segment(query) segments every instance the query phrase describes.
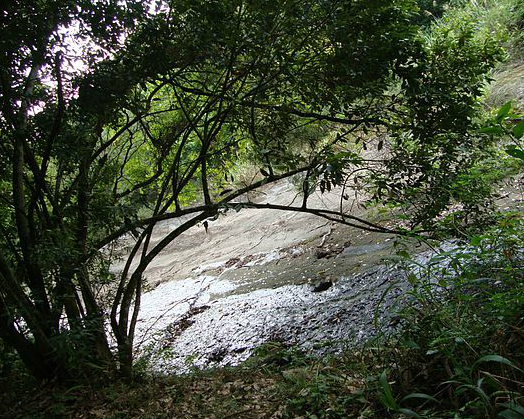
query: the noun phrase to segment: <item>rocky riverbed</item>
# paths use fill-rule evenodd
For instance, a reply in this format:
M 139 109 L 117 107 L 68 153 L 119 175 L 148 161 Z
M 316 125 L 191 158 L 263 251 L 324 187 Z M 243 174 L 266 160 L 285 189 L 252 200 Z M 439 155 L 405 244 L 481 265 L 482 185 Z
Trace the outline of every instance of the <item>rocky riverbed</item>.
M 379 265 L 351 275 L 318 279 L 313 282 L 304 277 L 302 283 L 282 285 L 270 279 L 271 266 L 287 257 L 267 261 L 267 256 L 260 258 L 262 264 L 253 266 L 266 266 L 267 280 L 261 279 L 248 287 L 242 281 L 229 279 L 234 275 L 235 268 L 226 268 L 227 261 L 219 266 L 213 266 L 213 270 L 225 269 L 217 276 L 201 275 L 194 279 L 164 283 L 143 296 L 141 313 L 137 328 L 138 354 L 148 357 L 152 368 L 161 372 L 183 372 L 192 367 L 203 368 L 214 366 L 234 365 L 248 358 L 256 347 L 267 341 L 278 341 L 295 345 L 309 352 L 320 354 L 327 350 L 336 352 L 348 343 L 356 344 L 375 335 L 380 328 L 390 328 L 396 320 L 392 315 L 394 308 L 400 304 L 407 286 L 404 275 L 400 271 L 385 265 Z M 341 252 L 335 259 L 344 264 L 344 258 L 350 257 Z M 377 246 L 374 251 L 383 251 L 382 247 Z
M 149 290 L 143 294 L 135 338 L 137 356 L 148 359 L 150 367 L 158 372 L 179 373 L 190 369 L 237 364 L 248 358 L 256 347 L 269 340 L 292 344 L 310 352 L 338 351 L 344 344 L 361 342 L 376 334 L 379 329 L 393 326 L 397 320 L 391 314 L 404 296 L 407 285 L 404 274 L 383 262 L 393 251 L 394 237 L 335 224 L 311 215 L 264 210 L 243 210 L 225 215 L 209 224 L 207 233 L 203 227 L 186 232 L 156 258 L 146 273 Z M 282 182 L 263 191 L 259 202 L 271 202 L 286 205 L 296 200 L 296 192 L 289 183 Z M 341 204 L 336 190 L 331 193 L 311 197 L 311 206 L 336 209 Z M 177 226 L 175 221 L 163 222 L 156 228 L 153 243 Z M 112 266 L 115 272 L 121 268 L 122 262 Z

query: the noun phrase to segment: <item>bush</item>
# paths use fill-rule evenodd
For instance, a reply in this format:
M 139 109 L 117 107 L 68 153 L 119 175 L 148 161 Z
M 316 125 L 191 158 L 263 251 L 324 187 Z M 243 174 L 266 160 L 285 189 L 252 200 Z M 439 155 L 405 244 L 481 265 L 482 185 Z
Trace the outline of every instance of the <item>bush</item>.
M 469 241 L 445 246 L 451 250 L 437 252 L 430 260 L 418 261 L 402 252 L 405 270 L 411 285 L 405 305 L 397 313 L 403 331 L 380 337 L 357 350 L 351 349 L 342 356 L 307 363 L 303 366 L 283 371 L 286 381 L 282 389 L 288 397 L 287 417 L 328 418 L 358 417 L 367 418 L 404 417 L 451 419 L 524 418 L 524 286 L 524 218 L 522 214 L 510 213 L 500 218 L 496 226 L 481 235 L 471 237 Z

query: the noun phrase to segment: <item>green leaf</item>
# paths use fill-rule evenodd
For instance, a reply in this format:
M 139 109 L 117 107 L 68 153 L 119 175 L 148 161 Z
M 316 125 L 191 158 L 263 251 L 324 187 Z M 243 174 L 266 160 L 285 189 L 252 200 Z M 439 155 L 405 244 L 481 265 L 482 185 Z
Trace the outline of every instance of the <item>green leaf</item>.
M 524 419 L 524 408 L 516 403 L 514 402 L 511 402 L 507 403 L 503 403 L 500 405 L 507 408 L 504 411 L 500 412 L 498 416 L 507 419 Z
M 394 410 L 398 408 L 397 402 L 393 396 L 390 386 L 387 379 L 386 371 L 383 371 L 379 377 L 379 381 L 382 388 L 383 393 L 382 393 L 380 398 L 383 404 L 388 408 Z
M 524 119 L 522 119 L 513 129 L 513 134 L 516 139 L 519 139 L 523 137 L 524 133 Z
M 510 146 L 506 148 L 506 153 L 511 156 L 519 159 L 524 160 L 524 150 L 522 150 L 518 148 L 515 146 Z
M 403 342 L 403 346 L 410 349 L 415 349 L 420 350 L 420 346 L 414 341 L 410 340 Z
M 477 247 L 481 244 L 482 238 L 479 236 L 473 236 L 470 240 L 470 245 Z
M 498 414 L 498 418 L 499 417 L 506 419 L 524 419 L 524 415 L 519 413 L 513 410 L 507 409 Z
M 396 252 L 397 255 L 403 258 L 408 259 L 410 258 L 410 254 L 405 250 L 400 250 Z
M 339 153 L 335 154 L 330 158 L 333 160 L 340 160 L 345 159 L 349 157 L 354 157 L 355 155 L 354 153 L 348 152 L 337 152 Z
M 502 127 L 498 126 L 488 126 L 490 127 L 485 127 L 479 130 L 479 133 L 484 134 L 488 134 L 501 135 L 504 133 L 504 129 Z
M 401 408 L 397 409 L 398 412 L 407 416 L 414 417 L 418 419 L 422 419 L 420 415 L 413 411 L 413 410 L 405 408 Z
M 524 417 L 524 407 L 523 407 L 518 404 L 515 403 L 517 402 L 511 401 L 513 402 L 503 403 L 501 404 L 502 406 L 515 411 L 519 413 Z
M 412 399 L 422 399 L 432 401 L 436 403 L 438 403 L 440 402 L 433 397 L 427 394 L 423 393 L 411 393 L 403 398 L 401 402 Z
M 472 386 L 472 388 L 481 398 L 486 406 L 489 406 L 491 402 L 490 398 L 482 388 L 482 384 L 484 380 L 484 378 L 482 378 L 477 381 L 477 386 Z
M 504 118 L 508 115 L 511 109 L 512 103 L 511 101 L 505 104 L 500 108 L 496 117 L 497 122 L 502 122 Z
M 487 355 L 482 357 L 473 364 L 472 369 L 474 369 L 478 364 L 486 362 L 495 362 L 509 366 L 519 371 L 523 371 L 522 370 L 509 360 L 499 355 L 493 354 L 495 355 Z

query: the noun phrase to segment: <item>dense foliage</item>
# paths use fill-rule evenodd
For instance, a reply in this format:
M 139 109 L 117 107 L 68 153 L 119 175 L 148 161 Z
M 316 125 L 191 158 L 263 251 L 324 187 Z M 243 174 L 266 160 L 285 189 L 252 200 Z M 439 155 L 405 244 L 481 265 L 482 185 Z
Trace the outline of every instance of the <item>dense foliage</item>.
M 0 176 L 0 338 L 17 352 L 33 375 L 43 378 L 102 377 L 116 370 L 131 377 L 134 330 L 139 310 L 144 271 L 152 260 L 180 234 L 223 209 L 255 206 L 238 200 L 243 194 L 262 185 L 297 174 L 303 174 L 303 201 L 300 210 L 308 210 L 308 192 L 318 184 L 324 190 L 347 181 L 348 168 L 367 163 L 355 154 L 352 142 L 378 133 L 389 142 L 379 142 L 385 166 L 371 172 L 372 190 L 377 200 L 416 204 L 415 224 L 438 215 L 452 203 L 452 196 L 440 192 L 472 166 L 487 137 L 473 133 L 482 83 L 502 52 L 493 38 L 475 31 L 472 22 L 448 20 L 428 39 L 421 35 L 417 2 L 411 0 L 293 1 L 192 0 L 153 5 L 105 0 L 97 2 L 47 0 L 35 7 L 22 1 L 13 2 L 2 11 L 0 41 L 2 47 L 0 128 L 2 153 Z M 108 271 L 114 241 L 131 231 L 138 237 L 123 272 L 116 278 Z M 247 159 L 259 165 L 261 175 L 250 184 L 239 187 L 226 183 L 233 162 Z M 154 225 L 164 219 L 181 217 L 181 225 L 156 244 L 150 242 Z M 353 216 L 315 211 L 319 215 L 375 231 L 389 230 Z M 117 360 L 109 345 L 105 328 L 109 321 L 116 344 Z

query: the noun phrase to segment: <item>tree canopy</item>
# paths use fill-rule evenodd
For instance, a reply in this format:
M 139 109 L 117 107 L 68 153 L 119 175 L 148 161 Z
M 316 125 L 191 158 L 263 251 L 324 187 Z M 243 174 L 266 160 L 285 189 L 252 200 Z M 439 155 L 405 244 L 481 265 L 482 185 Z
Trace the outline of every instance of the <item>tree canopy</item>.
M 368 172 L 375 200 L 417 202 L 416 224 L 427 214 L 438 215 L 454 197 L 439 192 L 472 165 L 486 138 L 472 134 L 480 91 L 488 73 L 502 53 L 494 40 L 475 31 L 471 21 L 446 22 L 431 39 L 424 38 L 419 25 L 420 11 L 416 0 L 289 1 L 201 0 L 164 2 L 116 1 L 42 1 L 32 4 L 17 0 L 4 7 L 1 18 L 0 125 L 2 164 L 0 171 L 0 338 L 15 350 L 35 376 L 69 378 L 119 370 L 125 375 L 131 376 L 134 330 L 140 305 L 143 274 L 149 263 L 180 234 L 224 208 L 258 207 L 239 198 L 262 185 L 298 174 L 303 175 L 303 203 L 295 209 L 375 231 L 390 230 L 352 215 L 308 208 L 308 191 L 317 185 L 323 190 L 345 183 L 349 168 L 368 164 L 350 147 L 357 139 L 380 135 L 379 149 L 389 150 L 381 166 Z M 139 237 L 119 278 L 109 273 L 110 245 L 130 231 Z M 260 166 L 260 178 L 239 188 L 227 180 L 234 163 L 246 159 Z M 156 244 L 149 242 L 154 225 L 162 220 L 181 217 L 181 225 Z M 116 351 L 111 350 L 108 335 L 115 339 Z

